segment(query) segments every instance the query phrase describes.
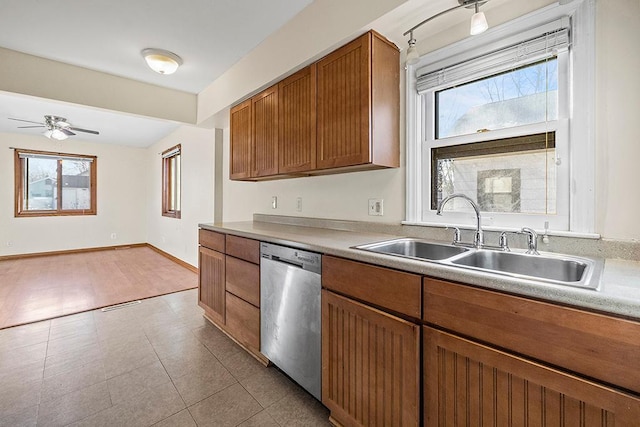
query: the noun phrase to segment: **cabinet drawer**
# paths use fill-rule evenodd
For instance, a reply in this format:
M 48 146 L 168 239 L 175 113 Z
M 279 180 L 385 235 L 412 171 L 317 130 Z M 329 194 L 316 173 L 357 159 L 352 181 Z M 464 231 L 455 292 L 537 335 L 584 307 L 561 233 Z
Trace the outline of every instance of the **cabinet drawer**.
M 229 333 L 239 342 L 247 346 L 257 350 L 260 348 L 260 310 L 252 305 L 228 292 L 226 294 L 226 326 Z
M 323 287 L 352 297 L 417 319 L 421 318 L 421 276 L 413 274 L 329 256 L 322 256 L 322 281 Z
M 225 234 L 203 229 L 199 229 L 199 243 L 200 245 L 214 250 L 220 252 L 225 252 Z
M 260 241 L 231 235 L 226 235 L 226 254 L 236 257 L 255 264 L 259 264 L 260 252 Z
M 230 256 L 226 256 L 226 290 L 257 307 L 260 307 L 260 273 L 259 266 Z
M 491 344 L 612 384 L 640 393 L 640 358 L 638 354 L 638 344 L 640 340 L 640 323 L 530 299 L 433 279 L 424 278 L 424 320 L 430 323 Z

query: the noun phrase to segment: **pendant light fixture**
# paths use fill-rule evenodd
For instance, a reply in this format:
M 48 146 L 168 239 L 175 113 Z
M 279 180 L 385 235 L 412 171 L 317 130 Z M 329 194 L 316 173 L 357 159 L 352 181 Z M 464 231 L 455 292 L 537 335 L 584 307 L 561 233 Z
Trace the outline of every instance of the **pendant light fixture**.
M 474 8 L 475 12 L 471 19 L 470 28 L 470 35 L 477 35 L 482 33 L 488 29 L 488 24 L 485 16 L 483 12 L 479 11 L 479 6 L 490 0 L 458 0 L 459 5 L 453 7 L 436 14 L 424 20 L 407 31 L 403 34 L 404 36 L 409 35 L 409 48 L 407 49 L 406 62 L 409 65 L 417 63 L 419 59 L 418 53 L 416 47 L 416 40 L 414 37 L 413 32 L 418 28 L 436 18 L 455 10 L 462 8 Z
M 410 34 L 409 47 L 407 50 L 406 57 L 406 63 L 410 65 L 413 64 L 417 63 L 419 59 L 419 55 L 415 46 L 416 45 L 416 41 L 414 37 L 413 38 L 413 33 L 411 30 Z
M 479 12 L 478 2 L 476 0 L 475 7 L 475 12 L 471 19 L 470 28 L 470 35 L 477 35 L 482 33 L 488 29 L 488 24 L 485 16 L 483 12 Z
M 171 52 L 165 50 L 152 48 L 146 48 L 141 52 L 148 66 L 154 71 L 160 74 L 173 74 L 183 62 L 179 56 Z

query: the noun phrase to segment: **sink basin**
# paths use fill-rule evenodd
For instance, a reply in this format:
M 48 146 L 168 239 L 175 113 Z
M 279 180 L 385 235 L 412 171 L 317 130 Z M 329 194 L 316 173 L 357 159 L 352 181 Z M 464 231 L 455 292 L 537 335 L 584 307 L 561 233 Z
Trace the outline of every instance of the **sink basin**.
M 432 243 L 417 239 L 407 238 L 403 238 L 394 240 L 357 246 L 355 248 L 385 254 L 394 255 L 424 260 L 438 261 L 450 258 L 468 251 L 470 249 L 450 245 L 442 244 Z
M 477 250 L 451 260 L 451 264 L 470 268 L 528 278 L 562 284 L 590 288 L 597 288 L 597 281 L 587 281 L 589 273 L 593 268 L 593 261 L 586 259 L 570 257 L 559 257 L 544 255 L 531 255 L 519 253 L 484 250 Z
M 419 239 L 411 238 L 401 238 L 391 240 L 361 245 L 353 248 L 383 254 L 408 258 L 488 273 L 505 275 L 517 278 L 597 290 L 602 269 L 601 261 L 572 256 L 543 253 L 539 255 L 531 255 L 520 252 L 509 252 L 494 250 L 469 248 L 446 244 L 434 243 Z M 487 275 L 488 280 L 492 277 Z

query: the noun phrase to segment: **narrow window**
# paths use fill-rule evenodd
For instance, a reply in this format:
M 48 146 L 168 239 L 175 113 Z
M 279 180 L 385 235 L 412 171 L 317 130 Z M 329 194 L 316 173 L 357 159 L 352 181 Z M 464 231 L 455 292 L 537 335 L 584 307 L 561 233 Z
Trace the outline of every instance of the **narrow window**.
M 93 215 L 97 214 L 96 201 L 96 181 L 97 157 L 93 156 L 15 149 L 15 217 L 22 217 L 76 215 Z
M 162 154 L 163 185 L 162 196 L 162 215 L 168 217 L 177 218 L 181 218 L 181 146 L 180 144 L 166 150 Z

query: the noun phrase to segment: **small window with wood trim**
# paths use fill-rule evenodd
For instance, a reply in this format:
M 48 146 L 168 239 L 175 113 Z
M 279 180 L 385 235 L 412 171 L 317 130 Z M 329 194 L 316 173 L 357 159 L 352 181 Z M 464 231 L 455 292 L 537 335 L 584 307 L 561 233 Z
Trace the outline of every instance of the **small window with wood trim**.
M 14 150 L 15 177 L 15 217 L 82 215 L 93 215 L 97 214 L 96 201 L 96 183 L 97 157 L 93 156 L 18 149 Z
M 181 218 L 181 146 L 180 144 L 165 150 L 162 154 L 163 185 L 162 194 L 162 215 L 168 217 L 177 218 Z

